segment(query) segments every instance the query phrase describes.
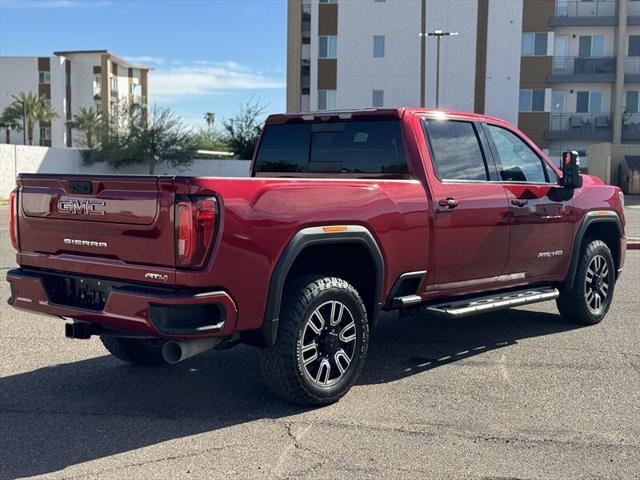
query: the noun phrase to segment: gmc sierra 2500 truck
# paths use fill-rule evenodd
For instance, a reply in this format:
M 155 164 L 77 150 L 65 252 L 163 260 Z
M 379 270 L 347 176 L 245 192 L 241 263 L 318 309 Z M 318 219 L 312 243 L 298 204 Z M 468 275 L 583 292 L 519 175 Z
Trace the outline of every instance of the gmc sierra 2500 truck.
M 21 174 L 11 198 L 10 232 L 20 268 L 8 271 L 12 307 L 67 319 L 66 337 L 87 338 L 97 334 L 109 352 L 119 359 L 136 364 L 155 365 L 178 362 L 209 349 L 229 347 L 240 342 L 258 347 L 264 378 L 276 394 L 294 403 L 320 405 L 336 401 L 352 387 L 364 364 L 371 329 L 383 311 L 397 310 L 451 318 L 555 299 L 564 318 L 592 325 L 606 317 L 626 253 L 622 191 L 587 175 L 579 175 L 576 154 L 566 153 L 559 169 L 521 131 L 498 119 L 474 114 L 406 108 L 273 115 L 268 118 L 254 156 L 251 178 L 195 178 L 160 176 L 92 176 Z

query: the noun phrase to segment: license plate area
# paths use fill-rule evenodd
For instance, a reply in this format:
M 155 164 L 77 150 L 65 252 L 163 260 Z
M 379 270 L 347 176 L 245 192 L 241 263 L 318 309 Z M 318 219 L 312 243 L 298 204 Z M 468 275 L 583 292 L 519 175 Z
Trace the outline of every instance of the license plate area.
M 102 311 L 111 292 L 114 282 L 93 278 L 49 275 L 43 279 L 43 283 L 50 301 L 57 304 L 96 311 Z

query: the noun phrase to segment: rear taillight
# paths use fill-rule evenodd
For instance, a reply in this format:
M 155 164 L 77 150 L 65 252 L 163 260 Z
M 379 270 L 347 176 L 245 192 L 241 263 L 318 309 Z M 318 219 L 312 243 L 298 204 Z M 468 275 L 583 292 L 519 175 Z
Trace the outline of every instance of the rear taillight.
M 213 243 L 217 219 L 218 209 L 216 200 L 212 197 L 190 197 L 188 198 L 179 198 L 175 207 L 176 264 L 177 267 L 192 268 L 203 268 Z
M 18 192 L 19 191 L 15 190 L 10 193 L 10 223 L 9 227 L 11 242 L 13 246 L 17 251 L 18 247 L 18 203 Z

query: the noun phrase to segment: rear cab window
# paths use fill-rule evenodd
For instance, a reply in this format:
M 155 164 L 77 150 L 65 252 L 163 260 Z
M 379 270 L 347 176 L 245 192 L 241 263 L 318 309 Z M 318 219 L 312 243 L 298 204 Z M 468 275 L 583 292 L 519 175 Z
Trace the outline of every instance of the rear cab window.
M 259 146 L 254 167 L 254 175 L 264 177 L 284 176 L 305 177 L 344 176 L 348 178 L 410 178 L 405 146 L 399 119 L 385 119 L 296 123 L 277 125 L 270 125 L 266 127 Z
M 478 132 L 473 122 L 460 120 L 422 119 L 422 123 L 429 147 L 433 166 L 438 178 L 442 181 L 480 182 L 489 180 L 489 170 Z

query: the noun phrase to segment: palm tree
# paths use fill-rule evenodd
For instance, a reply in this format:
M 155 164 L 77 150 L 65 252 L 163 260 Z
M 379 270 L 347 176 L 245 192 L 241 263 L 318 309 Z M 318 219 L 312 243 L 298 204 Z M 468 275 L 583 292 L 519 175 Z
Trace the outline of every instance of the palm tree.
M 36 124 L 44 123 L 48 123 L 59 116 L 57 112 L 50 103 L 49 99 L 44 96 L 34 94 L 31 92 L 21 92 L 13 96 L 13 101 L 7 108 L 9 114 L 15 118 L 22 119 L 22 128 L 26 128 L 28 145 L 33 145 L 33 131 Z
M 0 116 L 0 128 L 5 128 L 5 143 L 9 144 L 11 143 L 10 136 L 11 131 L 22 131 L 22 127 L 19 118 L 15 116 L 13 111 L 8 108 L 5 108 Z
M 94 141 L 97 135 L 98 131 L 102 124 L 102 115 L 91 107 L 89 108 L 81 107 L 75 115 L 74 114 L 72 125 L 83 133 L 85 140 L 85 146 L 91 149 L 94 148 Z
M 204 119 L 207 124 L 209 130 L 211 129 L 215 121 L 215 113 L 213 112 L 206 112 L 204 115 Z

